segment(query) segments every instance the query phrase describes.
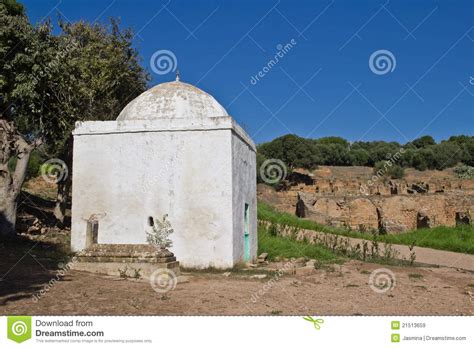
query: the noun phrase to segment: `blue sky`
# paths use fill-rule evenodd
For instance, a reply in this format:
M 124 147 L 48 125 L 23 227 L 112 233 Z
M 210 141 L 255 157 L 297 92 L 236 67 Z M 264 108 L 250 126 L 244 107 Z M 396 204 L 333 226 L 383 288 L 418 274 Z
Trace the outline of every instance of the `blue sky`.
M 320 1 L 229 1 L 127 1 L 121 0 L 23 1 L 31 21 L 35 23 L 47 16 L 55 18 L 58 13 L 70 21 L 81 20 L 107 22 L 110 16 L 120 17 L 122 27 L 132 27 L 135 33 L 135 43 L 143 59 L 142 63 L 153 75 L 152 85 L 175 79 L 175 73 L 157 74 L 151 70 L 150 59 L 158 50 L 170 50 L 175 56 L 183 81 L 196 85 L 214 96 L 259 144 L 290 132 L 304 137 L 341 136 L 350 140 L 395 140 L 403 143 L 421 135 L 430 134 L 438 141 L 459 134 L 474 135 L 474 4 L 470 1 L 423 1 L 419 0 L 385 1 L 324 0 Z M 371 70 L 369 64 L 370 56 L 379 49 L 391 52 L 388 69 Z M 271 65 L 256 83 L 251 78 Z M 282 57 L 274 65 L 275 56 L 279 51 Z M 281 47 L 289 44 L 291 48 L 282 53 Z

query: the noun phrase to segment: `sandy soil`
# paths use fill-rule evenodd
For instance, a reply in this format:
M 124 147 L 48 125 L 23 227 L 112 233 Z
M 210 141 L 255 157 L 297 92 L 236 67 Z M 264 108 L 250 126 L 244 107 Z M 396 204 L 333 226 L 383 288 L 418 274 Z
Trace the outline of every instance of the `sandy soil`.
M 148 282 L 97 275 L 78 271 L 70 271 L 59 281 L 55 282 L 37 302 L 33 300 L 33 295 L 52 279 L 56 279 L 56 271 L 44 269 L 31 257 L 18 264 L 0 283 L 0 315 L 24 314 L 29 315 L 262 315 L 301 315 L 309 313 L 323 315 L 474 315 L 474 275 L 470 272 L 447 268 L 421 268 L 384 266 L 354 261 L 317 270 L 311 275 L 285 275 L 277 279 L 270 273 L 263 279 L 250 278 L 261 271 L 257 269 L 248 274 L 244 271 L 234 272 L 227 276 L 222 273 L 187 273 L 188 282 L 178 283 L 175 289 L 164 294 L 155 292 Z M 369 285 L 369 278 L 372 271 L 388 267 L 395 275 L 396 283 L 393 288 L 382 293 L 375 292 Z M 2 274 L 5 270 L 3 264 L 1 268 Z
M 47 234 L 48 240 L 42 241 L 42 234 L 32 241 L 26 240 L 19 244 L 0 243 L 0 315 L 24 314 L 29 315 L 232 315 L 317 315 L 474 315 L 474 272 L 445 268 L 423 268 L 386 266 L 353 261 L 316 270 L 312 275 L 288 275 L 278 278 L 261 270 L 232 272 L 228 277 L 222 273 L 191 272 L 185 275 L 189 281 L 178 284 L 175 289 L 164 294 L 155 292 L 148 282 L 97 275 L 85 272 L 69 271 L 57 281 L 58 261 L 65 255 L 62 246 L 67 245 L 67 231 Z M 21 204 L 25 213 L 37 217 L 44 223 L 54 220 L 51 213 L 54 204 L 41 198 L 30 196 Z M 373 290 L 369 283 L 371 272 L 383 268 L 388 268 L 395 274 L 396 283 L 393 288 L 380 293 Z M 50 187 L 44 187 L 44 197 L 53 192 Z M 256 274 L 265 274 L 265 279 L 251 278 Z M 47 289 L 46 293 L 36 300 L 34 296 Z M 282 265 L 272 264 L 275 268 Z

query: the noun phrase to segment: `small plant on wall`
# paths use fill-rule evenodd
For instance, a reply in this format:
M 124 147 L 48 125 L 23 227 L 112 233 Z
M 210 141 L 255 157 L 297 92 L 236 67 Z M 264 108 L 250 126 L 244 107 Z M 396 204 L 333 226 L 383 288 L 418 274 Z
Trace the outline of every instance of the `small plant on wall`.
M 158 250 L 166 249 L 172 247 L 172 242 L 169 237 L 174 231 L 168 218 L 168 214 L 165 214 L 161 220 L 156 218 L 150 217 L 150 224 L 152 228 L 151 231 L 147 231 L 147 242 L 152 245 Z

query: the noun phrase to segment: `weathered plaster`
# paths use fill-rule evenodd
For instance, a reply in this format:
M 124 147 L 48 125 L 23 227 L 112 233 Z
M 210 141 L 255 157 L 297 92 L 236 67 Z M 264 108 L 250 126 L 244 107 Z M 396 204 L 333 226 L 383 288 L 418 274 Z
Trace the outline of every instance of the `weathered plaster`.
M 233 259 L 234 263 L 242 262 L 244 255 L 244 209 L 246 203 L 249 204 L 250 228 L 249 232 L 250 242 L 250 256 L 252 260 L 255 260 L 257 252 L 257 221 L 256 217 L 257 213 L 256 184 L 256 154 L 253 148 L 247 144 L 238 134 L 233 134 L 232 139 L 232 179 L 233 211 L 233 227 L 234 231 L 233 250 Z
M 125 107 L 120 114 L 117 120 L 136 120 L 166 118 L 198 118 L 228 116 L 226 110 L 210 95 L 196 87 L 189 84 L 177 81 L 163 83 L 153 87 L 136 98 Z
M 240 261 L 243 254 L 243 204 L 250 203 L 251 258 L 256 258 L 257 241 L 255 164 L 255 145 L 244 131 L 228 116 L 215 117 L 164 118 L 141 120 L 134 119 L 102 122 L 90 122 L 78 123 L 74 132 L 72 231 L 71 245 L 74 251 L 84 250 L 87 220 L 93 218 L 99 221 L 98 243 L 123 244 L 146 244 L 146 233 L 149 215 L 160 218 L 167 213 L 176 233 L 171 236 L 174 246 L 170 249 L 184 267 L 209 267 L 228 268 Z

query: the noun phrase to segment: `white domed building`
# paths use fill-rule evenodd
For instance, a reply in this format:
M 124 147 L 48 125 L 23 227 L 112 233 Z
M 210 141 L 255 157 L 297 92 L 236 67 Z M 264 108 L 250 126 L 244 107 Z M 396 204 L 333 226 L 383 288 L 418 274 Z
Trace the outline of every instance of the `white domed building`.
M 171 239 L 174 245 L 170 248 L 182 266 L 202 268 L 208 267 L 225 268 L 232 267 L 238 262 L 255 260 L 257 251 L 256 191 L 256 148 L 252 140 L 213 97 L 198 88 L 178 80 L 160 84 L 139 95 L 123 109 L 116 121 L 97 121 L 78 123 L 73 133 L 74 139 L 72 215 L 72 234 L 71 243 L 73 251 L 80 251 L 89 247 L 91 243 L 104 244 L 146 244 L 146 233 L 154 219 L 161 219 L 166 213 L 174 229 Z M 91 227 L 95 231 L 90 241 Z

